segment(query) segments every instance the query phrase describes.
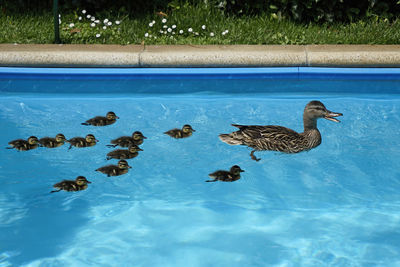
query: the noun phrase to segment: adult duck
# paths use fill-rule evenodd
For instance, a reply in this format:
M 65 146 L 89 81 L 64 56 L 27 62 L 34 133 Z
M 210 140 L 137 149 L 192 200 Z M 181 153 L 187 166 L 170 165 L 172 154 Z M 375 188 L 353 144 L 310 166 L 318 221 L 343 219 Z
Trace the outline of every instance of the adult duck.
M 249 153 L 252 159 L 257 161 L 261 159 L 255 157 L 254 152 L 264 150 L 277 151 L 287 153 L 296 153 L 309 150 L 316 147 L 321 144 L 321 135 L 317 127 L 317 119 L 322 118 L 336 122 L 340 122 L 336 117 L 344 115 L 342 113 L 338 113 L 327 110 L 323 103 L 319 101 L 311 101 L 306 106 L 303 114 L 304 132 L 300 133 L 282 126 L 269 125 L 265 126 L 253 125 L 241 125 L 233 124 L 231 125 L 240 129 L 238 131 L 227 134 L 222 134 L 218 137 L 224 142 L 231 145 L 245 145 L 254 149 Z

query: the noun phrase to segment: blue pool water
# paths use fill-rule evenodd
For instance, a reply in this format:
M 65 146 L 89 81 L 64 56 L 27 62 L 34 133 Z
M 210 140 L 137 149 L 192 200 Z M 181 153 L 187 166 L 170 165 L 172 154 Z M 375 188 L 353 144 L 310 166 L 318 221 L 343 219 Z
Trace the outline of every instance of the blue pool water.
M 400 266 L 400 170 L 400 70 L 344 70 L 295 68 L 289 69 L 146 70 L 26 69 L 0 68 L 0 143 L 4 148 L 0 149 L 0 266 L 277 266 Z M 218 134 L 235 131 L 231 124 L 281 125 L 302 132 L 302 115 L 305 104 L 314 99 L 322 101 L 329 110 L 343 113 L 340 124 L 320 119 L 317 125 L 322 135 L 322 145 L 308 152 L 290 155 L 273 152 L 257 152 L 259 163 L 250 159 L 250 149 L 243 146 L 230 146 L 218 140 Z M 138 157 L 127 161 L 132 167 L 128 174 L 110 178 L 93 170 L 118 160 L 107 161 L 104 155 L 112 149 L 105 147 L 112 138 L 130 134 L 139 129 L 147 138 Z M 68 145 L 53 149 L 40 148 L 23 152 L 5 149 L 9 141 L 18 138 L 53 136 L 61 132 L 68 138 L 93 133 L 100 142 L 94 147 L 68 150 Z M 245 170 L 240 180 L 232 183 L 205 183 L 209 173 L 219 169 L 227 169 L 236 164 Z M 85 176 L 92 182 L 86 191 L 50 193 L 52 185 L 64 179 L 74 179 L 79 175 Z M 82 126 L 81 122 L 112 110 L 121 118 L 115 124 L 104 127 Z M 162 134 L 167 130 L 190 123 L 196 131 L 191 138 L 176 140 Z

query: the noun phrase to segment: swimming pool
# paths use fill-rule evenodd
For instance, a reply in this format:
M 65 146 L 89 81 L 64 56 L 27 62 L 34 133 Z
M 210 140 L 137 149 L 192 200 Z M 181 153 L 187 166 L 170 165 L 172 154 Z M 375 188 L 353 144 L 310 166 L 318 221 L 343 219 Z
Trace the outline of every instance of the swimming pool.
M 11 149 L 0 149 L 0 266 L 327 266 L 400 265 L 400 232 L 398 228 L 400 219 L 400 173 L 398 166 L 400 155 L 400 69 L 324 69 L 310 68 L 238 69 L 68 69 L 0 68 L 0 116 L 2 128 L 0 139 L 5 148 L 12 139 L 51 136 L 62 133 L 68 138 L 93 134 L 100 141 L 93 147 L 68 149 L 68 145 L 52 149 L 42 148 L 19 152 Z M 256 152 L 263 159 L 257 163 L 249 157 L 250 149 L 243 146 L 229 146 L 218 139 L 219 134 L 235 131 L 231 124 L 281 125 L 302 132 L 302 116 L 305 105 L 312 100 L 321 100 L 329 110 L 343 113 L 340 124 L 324 120 L 317 121 L 323 143 L 312 151 L 295 154 L 283 154 L 276 152 Z M 94 170 L 118 160 L 105 160 L 110 140 L 122 135 L 130 135 L 138 129 L 147 137 L 137 158 L 127 160 L 132 167 L 127 174 L 109 178 Z M 50 193 L 52 185 L 64 179 L 74 179 L 81 174 L 93 183 L 84 191 Z M 236 164 L 245 170 L 239 181 L 207 183 L 209 173 L 221 169 L 227 169 Z M 80 124 L 95 115 L 103 115 L 112 110 L 120 117 L 115 124 L 103 127 L 85 126 Z M 173 139 L 162 132 L 188 123 L 196 130 L 190 138 Z

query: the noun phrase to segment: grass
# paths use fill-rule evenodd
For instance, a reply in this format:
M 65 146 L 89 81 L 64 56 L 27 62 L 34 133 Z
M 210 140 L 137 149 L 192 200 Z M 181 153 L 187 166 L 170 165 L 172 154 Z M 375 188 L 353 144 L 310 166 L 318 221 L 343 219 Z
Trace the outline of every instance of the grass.
M 131 18 L 124 14 L 115 14 L 111 12 L 100 14 L 94 14 L 98 24 L 85 17 L 89 14 L 82 14 L 81 10 L 62 15 L 60 28 L 62 43 L 91 44 L 142 44 L 191 44 L 195 45 L 210 44 L 219 44 L 223 45 L 236 44 L 295 44 L 299 45 L 312 44 L 400 44 L 400 18 L 390 21 L 377 18 L 372 18 L 350 23 L 322 24 L 301 24 L 286 20 L 276 20 L 267 15 L 234 17 L 225 15 L 220 11 L 203 5 L 201 6 L 187 6 L 168 13 L 168 17 L 161 17 L 155 15 L 146 15 L 139 18 Z M 39 44 L 54 43 L 52 14 L 50 12 L 41 14 L 3 14 L 0 18 L 0 43 L 35 43 Z M 110 20 L 113 24 L 104 28 L 104 19 Z M 156 21 L 151 28 L 149 25 L 152 21 Z M 162 18 L 168 20 L 162 24 Z M 178 34 L 181 29 L 184 34 Z M 122 23 L 116 25 L 117 20 Z M 172 25 L 177 25 L 173 30 Z M 204 24 L 206 29 L 201 29 Z M 81 15 L 82 20 L 78 20 Z M 69 25 L 74 22 L 74 26 Z M 94 22 L 94 27 L 90 26 Z M 192 32 L 187 31 L 191 28 Z

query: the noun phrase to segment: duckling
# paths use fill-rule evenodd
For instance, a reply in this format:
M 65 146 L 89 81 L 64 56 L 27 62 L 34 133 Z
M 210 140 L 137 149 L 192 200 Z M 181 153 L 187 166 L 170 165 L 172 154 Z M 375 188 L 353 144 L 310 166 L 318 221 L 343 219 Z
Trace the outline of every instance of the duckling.
M 100 142 L 91 134 L 87 134 L 85 138 L 81 137 L 75 137 L 68 140 L 66 141 L 70 143 L 70 145 L 69 149 L 73 148 L 72 147 L 72 146 L 79 147 L 90 147 L 96 145 L 96 142 Z
M 147 139 L 147 137 L 143 136 L 143 135 L 140 131 L 136 131 L 131 135 L 133 136 L 123 136 L 113 140 L 111 140 L 111 144 L 107 145 L 109 147 L 114 147 L 119 146 L 124 147 L 128 147 L 132 145 L 140 145 L 143 143 L 143 139 Z
M 86 121 L 86 122 L 80 124 L 84 125 L 103 126 L 110 125 L 116 122 L 117 118 L 118 119 L 120 118 L 113 112 L 111 111 L 106 114 L 106 117 L 102 116 L 97 116 Z
M 230 171 L 220 170 L 214 172 L 210 174 L 209 175 L 210 178 L 213 178 L 213 180 L 208 180 L 205 182 L 214 182 L 219 181 L 228 182 L 232 182 L 237 180 L 240 179 L 240 173 L 245 171 L 238 166 L 239 165 L 235 165 L 230 168 Z
M 20 151 L 25 151 L 37 148 L 39 146 L 39 142 L 38 138 L 34 136 L 30 136 L 27 140 L 20 139 L 14 140 L 9 142 L 10 147 L 7 147 L 7 149 L 12 149 L 14 148 Z
M 41 146 L 49 148 L 54 148 L 62 146 L 65 143 L 66 139 L 64 135 L 60 133 L 58 134 L 57 134 L 55 138 L 50 137 L 46 137 L 39 139 L 39 142 Z
M 196 131 L 190 126 L 192 125 L 185 124 L 182 129 L 177 129 L 177 128 L 169 130 L 169 131 L 163 133 L 175 138 L 184 138 L 189 137 L 193 134 L 191 133 Z
M 296 153 L 309 150 L 318 146 L 321 144 L 321 135 L 317 127 L 317 119 L 322 118 L 335 122 L 340 122 L 336 117 L 344 115 L 342 113 L 338 113 L 327 110 L 323 103 L 314 100 L 308 103 L 304 110 L 303 116 L 304 132 L 300 133 L 282 126 L 269 125 L 265 126 L 253 125 L 241 125 L 233 124 L 231 125 L 240 129 L 238 131 L 227 134 L 222 134 L 218 137 L 224 142 L 231 145 L 244 145 L 253 148 L 250 155 L 253 160 L 259 161 L 260 159 L 255 157 L 254 152 L 262 150 L 279 151 L 285 153 Z
M 78 191 L 85 190 L 91 182 L 87 180 L 84 176 L 79 176 L 74 180 L 64 180 L 58 183 L 56 183 L 53 187 L 58 189 L 59 190 L 54 190 L 49 193 L 51 193 L 58 192 L 62 190 L 69 191 Z
M 136 145 L 131 145 L 128 150 L 120 149 L 114 150 L 108 153 L 107 156 L 107 160 L 109 160 L 113 158 L 116 159 L 127 159 L 136 158 L 134 157 L 138 156 L 138 151 L 144 151 Z
M 118 163 L 118 165 L 110 165 L 104 166 L 100 168 L 96 169 L 96 171 L 103 172 L 101 173 L 107 174 L 108 177 L 113 176 L 117 176 L 125 174 L 128 172 L 129 168 L 133 168 L 130 166 L 129 166 L 126 160 L 120 160 Z

